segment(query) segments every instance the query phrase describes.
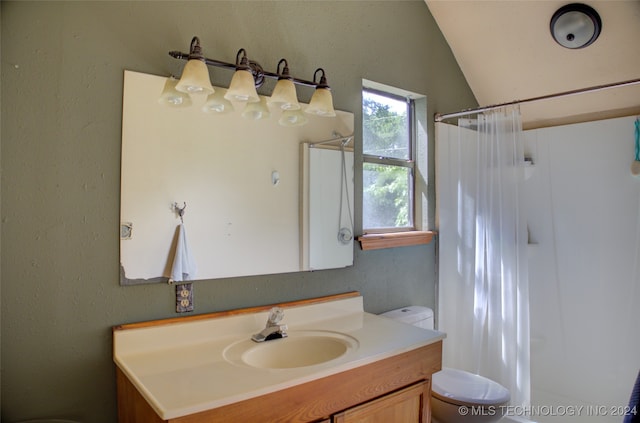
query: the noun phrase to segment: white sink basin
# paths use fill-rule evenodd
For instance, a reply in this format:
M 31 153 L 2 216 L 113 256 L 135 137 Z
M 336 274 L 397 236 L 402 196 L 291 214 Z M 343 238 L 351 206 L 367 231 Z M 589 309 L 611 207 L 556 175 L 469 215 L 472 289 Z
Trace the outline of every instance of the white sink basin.
M 268 317 L 266 312 L 249 312 L 204 316 L 187 316 L 177 321 L 156 321 L 145 324 L 124 325 L 114 329 L 114 360 L 120 370 L 149 403 L 162 420 L 175 419 L 276 392 L 343 372 L 439 341 L 444 338 L 444 334 L 415 327 L 365 312 L 362 296 L 350 297 L 301 305 L 297 303 L 285 309 L 285 321 L 289 324 L 288 337 L 259 343 L 251 341 L 251 335 L 259 331 Z
M 287 338 L 278 339 L 257 343 L 249 339 L 237 342 L 226 348 L 223 354 L 226 360 L 234 364 L 266 369 L 286 369 L 304 367 L 322 364 L 337 359 L 358 348 L 358 343 L 356 339 L 341 333 L 326 331 L 290 331 Z

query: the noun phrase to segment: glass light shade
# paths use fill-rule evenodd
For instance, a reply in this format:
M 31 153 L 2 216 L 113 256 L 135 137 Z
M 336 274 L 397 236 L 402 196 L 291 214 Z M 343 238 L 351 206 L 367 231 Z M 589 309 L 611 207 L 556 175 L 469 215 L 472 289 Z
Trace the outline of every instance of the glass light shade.
M 335 117 L 336 115 L 333 105 L 332 96 L 331 91 L 327 88 L 317 88 L 312 96 L 311 100 L 308 107 L 306 108 L 305 112 L 311 114 L 317 115 L 325 117 Z
M 572 3 L 564 6 L 557 10 L 551 20 L 550 27 L 552 35 L 557 43 L 567 48 L 574 49 L 583 48 L 595 42 L 601 32 L 602 22 L 600 17 L 594 9 L 584 4 L 576 3 Z
M 280 125 L 290 127 L 301 126 L 307 123 L 308 121 L 307 117 L 301 112 L 303 111 L 299 109 L 297 110 L 284 110 L 281 117 L 278 122 Z
M 207 99 L 202 107 L 202 111 L 209 113 L 228 113 L 234 111 L 234 108 L 230 101 L 224 98 L 224 94 L 227 90 L 220 89 L 216 89 L 214 93 L 209 95 Z
M 255 102 L 251 102 L 246 105 L 244 110 L 241 115 L 246 119 L 257 120 L 269 118 L 270 114 L 265 97 L 259 97 L 259 101 Z
M 255 82 L 253 76 L 249 70 L 236 70 L 232 78 L 232 80 L 228 90 L 224 97 L 228 100 L 234 101 L 253 102 L 257 102 L 260 100 L 255 87 Z
M 295 84 L 290 79 L 279 79 L 268 102 L 269 104 L 273 104 L 278 106 L 284 110 L 296 110 L 301 109 L 297 99 Z
M 175 88 L 178 80 L 172 77 L 168 77 L 166 81 L 162 92 L 158 100 L 159 103 L 167 105 L 173 107 L 186 107 L 191 106 L 192 102 L 190 96 L 187 94 L 176 90 Z
M 592 20 L 587 15 L 575 11 L 566 13 L 558 18 L 553 28 L 553 35 L 557 42 L 563 46 L 569 48 L 578 48 L 582 47 L 589 42 L 595 32 L 595 26 Z
M 189 93 L 201 93 L 212 94 L 214 90 L 210 82 L 208 69 L 206 64 L 199 60 L 193 59 L 188 61 L 184 68 L 180 80 L 176 86 L 177 91 Z

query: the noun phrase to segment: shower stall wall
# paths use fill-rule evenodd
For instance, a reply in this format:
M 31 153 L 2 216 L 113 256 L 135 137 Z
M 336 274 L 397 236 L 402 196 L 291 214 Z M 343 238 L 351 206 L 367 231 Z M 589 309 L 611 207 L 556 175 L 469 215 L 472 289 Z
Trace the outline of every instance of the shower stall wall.
M 525 178 L 523 192 L 527 218 L 530 331 L 530 361 L 531 407 L 508 409 L 509 419 L 527 418 L 539 423 L 618 423 L 622 421 L 640 364 L 640 339 L 637 326 L 640 321 L 640 179 L 632 174 L 630 166 L 634 159 L 634 116 L 614 119 L 525 131 Z M 446 275 L 456 275 L 444 270 L 460 256 L 460 249 L 445 245 L 446 235 L 443 221 L 459 218 L 457 210 L 448 210 L 446 200 L 457 187 L 448 184 L 444 167 L 451 162 L 450 151 L 457 142 L 457 128 L 440 122 L 437 126 L 438 225 L 441 232 L 439 289 L 441 294 L 456 284 Z M 454 326 L 439 329 L 449 332 L 448 348 L 456 351 Z M 445 348 L 444 364 L 452 359 Z
M 533 412 L 531 419 L 540 422 L 618 423 L 622 421 L 621 413 L 627 405 L 633 383 L 640 367 L 640 339 L 637 326 L 640 320 L 640 180 L 631 174 L 630 165 L 634 159 L 634 116 L 615 119 L 525 131 L 525 152 L 532 160 L 525 191 L 528 212 L 530 253 L 529 263 L 531 335 L 531 381 Z

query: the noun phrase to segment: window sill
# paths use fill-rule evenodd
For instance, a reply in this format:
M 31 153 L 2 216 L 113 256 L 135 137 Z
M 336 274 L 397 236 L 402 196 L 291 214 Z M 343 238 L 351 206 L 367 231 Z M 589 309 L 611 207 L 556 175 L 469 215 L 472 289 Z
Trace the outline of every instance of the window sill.
M 369 250 L 389 248 L 427 244 L 431 242 L 436 232 L 432 231 L 411 231 L 407 232 L 383 233 L 365 234 L 357 238 L 361 245 L 362 250 Z

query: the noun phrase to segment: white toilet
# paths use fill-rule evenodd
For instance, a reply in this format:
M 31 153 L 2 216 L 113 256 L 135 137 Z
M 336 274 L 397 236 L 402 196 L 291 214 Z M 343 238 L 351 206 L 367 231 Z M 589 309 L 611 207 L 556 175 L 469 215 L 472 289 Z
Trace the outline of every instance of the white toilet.
M 510 393 L 506 388 L 496 382 L 481 376 L 457 369 L 444 368 L 432 376 L 432 423 L 489 423 L 496 422 L 502 418 L 510 398 Z M 433 311 L 429 308 L 418 306 L 410 306 L 381 314 L 383 316 L 407 323 L 426 329 L 434 330 Z

